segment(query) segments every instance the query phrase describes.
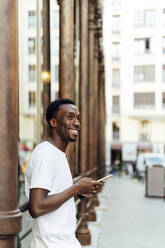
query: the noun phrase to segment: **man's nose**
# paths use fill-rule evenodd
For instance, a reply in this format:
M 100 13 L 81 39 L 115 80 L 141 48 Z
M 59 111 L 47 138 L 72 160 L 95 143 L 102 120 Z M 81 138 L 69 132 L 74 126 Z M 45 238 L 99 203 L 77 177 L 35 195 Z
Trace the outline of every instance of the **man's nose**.
M 74 120 L 74 125 L 80 127 L 80 122 L 76 117 Z

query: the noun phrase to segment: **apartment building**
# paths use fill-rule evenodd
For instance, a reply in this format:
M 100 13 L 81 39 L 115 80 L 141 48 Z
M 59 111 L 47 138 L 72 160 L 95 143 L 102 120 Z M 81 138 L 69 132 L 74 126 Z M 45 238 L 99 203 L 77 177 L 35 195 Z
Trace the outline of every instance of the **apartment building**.
M 136 161 L 137 153 L 151 151 L 164 153 L 165 137 L 165 4 L 163 0 L 152 1 L 146 0 L 115 0 L 105 1 L 105 23 L 104 27 L 105 33 L 106 64 L 107 106 L 107 143 L 110 150 L 111 157 L 108 161 L 113 162 L 116 160 L 125 161 Z
M 37 134 L 37 124 L 36 126 L 37 109 L 36 104 L 37 106 L 37 10 L 36 1 L 32 0 L 18 0 L 18 14 L 19 36 L 19 118 L 19 132 L 20 140 L 32 147 L 36 144 Z M 51 37 L 50 41 L 51 45 L 51 97 L 53 101 L 58 95 L 59 81 L 59 29 L 59 7 L 56 0 L 50 0 L 50 29 Z M 41 61 L 42 59 L 42 0 L 41 2 L 41 40 L 40 44 L 41 48 Z

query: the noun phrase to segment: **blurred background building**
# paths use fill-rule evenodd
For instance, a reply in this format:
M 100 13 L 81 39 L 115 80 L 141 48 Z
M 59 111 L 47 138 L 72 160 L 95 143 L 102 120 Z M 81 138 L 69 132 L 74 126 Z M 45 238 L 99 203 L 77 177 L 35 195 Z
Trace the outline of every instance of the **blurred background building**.
M 138 153 L 150 151 L 164 153 L 165 139 L 165 5 L 163 0 L 152 1 L 148 0 L 111 0 L 113 1 L 105 0 L 104 10 L 105 16 L 104 33 L 105 39 L 104 44 L 106 48 L 105 58 L 106 62 L 106 83 L 107 105 L 107 150 L 111 151 L 107 161 L 112 163 L 116 160 L 128 161 L 134 160 L 135 162 Z
M 19 130 L 20 140 L 25 144 L 31 148 L 33 148 L 37 141 L 37 123 L 36 119 L 37 111 L 37 6 L 36 1 L 30 0 L 18 0 L 19 36 L 19 98 L 19 119 Z M 56 0 L 51 0 L 50 3 L 50 50 L 51 55 L 50 59 L 51 73 L 51 100 L 58 98 L 59 86 L 59 6 Z M 40 43 L 41 47 L 41 62 L 43 59 L 43 29 L 42 25 L 43 19 L 41 11 L 41 29 L 40 31 L 41 39 Z M 41 10 L 42 8 L 42 0 L 41 2 Z

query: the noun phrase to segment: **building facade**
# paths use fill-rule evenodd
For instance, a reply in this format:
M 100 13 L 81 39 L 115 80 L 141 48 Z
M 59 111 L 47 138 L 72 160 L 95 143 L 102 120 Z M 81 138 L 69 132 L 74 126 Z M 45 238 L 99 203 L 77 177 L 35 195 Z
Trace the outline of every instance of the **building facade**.
M 165 69 L 165 6 L 163 0 L 153 1 L 114 0 L 105 2 L 106 9 L 105 14 L 106 24 L 109 17 L 109 27 L 103 28 L 107 31 L 106 38 L 110 43 L 105 44 L 107 48 L 106 59 L 107 96 L 107 101 L 109 101 L 109 106 L 107 110 L 108 116 L 108 122 L 111 128 L 107 127 L 108 138 L 107 142 L 109 146 L 112 164 L 116 160 L 120 160 L 125 161 L 130 160 L 136 160 L 138 152 L 145 152 L 150 151 L 164 153 L 165 135 Z
M 19 102 L 19 132 L 20 140 L 31 148 L 33 148 L 37 142 L 37 48 L 38 44 L 37 35 L 37 1 L 30 0 L 20 1 L 18 3 L 18 16 L 19 38 Z M 56 0 L 51 0 L 50 3 L 50 54 L 51 52 L 50 61 L 50 68 L 51 72 L 50 76 L 51 88 L 51 100 L 55 100 L 58 96 L 59 88 L 59 6 Z M 41 0 L 40 4 L 41 12 L 41 16 L 40 37 L 39 44 L 41 51 L 41 65 L 43 62 L 43 19 L 42 14 L 43 4 Z M 41 108 L 43 107 L 41 104 Z M 41 69 L 42 71 L 42 64 Z

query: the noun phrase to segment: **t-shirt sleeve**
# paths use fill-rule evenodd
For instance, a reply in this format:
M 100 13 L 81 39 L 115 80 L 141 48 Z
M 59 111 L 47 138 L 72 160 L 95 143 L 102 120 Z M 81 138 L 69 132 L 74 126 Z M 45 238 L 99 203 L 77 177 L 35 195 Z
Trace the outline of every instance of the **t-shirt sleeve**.
M 31 159 L 31 176 L 30 189 L 35 188 L 42 188 L 51 191 L 53 180 L 55 176 L 54 174 L 55 170 L 55 162 L 50 151 L 46 149 L 41 149 L 39 150 L 34 152 L 34 153 Z

